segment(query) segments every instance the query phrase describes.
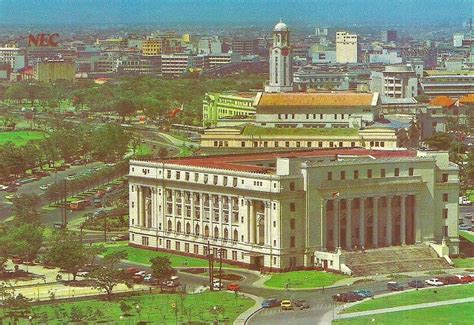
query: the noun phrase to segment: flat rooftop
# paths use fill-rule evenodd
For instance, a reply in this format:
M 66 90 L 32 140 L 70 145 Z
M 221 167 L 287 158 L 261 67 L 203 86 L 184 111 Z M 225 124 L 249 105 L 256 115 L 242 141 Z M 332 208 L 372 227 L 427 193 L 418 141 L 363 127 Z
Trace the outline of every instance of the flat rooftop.
M 215 156 L 206 156 L 157 160 L 146 160 L 150 162 L 163 163 L 182 166 L 216 169 L 243 172 L 266 174 L 274 174 L 276 168 L 256 165 L 260 162 L 266 162 L 280 158 L 309 158 L 307 159 L 322 157 L 336 158 L 339 156 L 365 157 L 370 156 L 375 159 L 402 158 L 416 157 L 418 153 L 414 150 L 374 150 L 354 148 L 346 149 L 320 149 L 280 152 L 223 155 Z

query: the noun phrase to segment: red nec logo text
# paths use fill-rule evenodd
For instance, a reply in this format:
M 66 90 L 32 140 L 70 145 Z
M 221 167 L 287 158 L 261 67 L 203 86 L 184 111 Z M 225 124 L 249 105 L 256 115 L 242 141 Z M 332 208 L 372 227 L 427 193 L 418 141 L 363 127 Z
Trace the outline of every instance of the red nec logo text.
M 59 44 L 58 43 L 56 39 L 59 37 L 59 33 L 47 34 L 41 33 L 36 35 L 34 35 L 30 34 L 28 38 L 28 46 L 47 47 L 55 47 Z

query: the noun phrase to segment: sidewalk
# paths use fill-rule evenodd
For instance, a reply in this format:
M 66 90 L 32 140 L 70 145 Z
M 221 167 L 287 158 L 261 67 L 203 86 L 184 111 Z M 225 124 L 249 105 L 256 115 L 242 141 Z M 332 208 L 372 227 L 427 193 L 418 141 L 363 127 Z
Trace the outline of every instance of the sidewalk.
M 416 278 L 421 276 L 426 277 L 430 271 L 425 271 L 421 272 L 417 271 L 415 272 L 395 273 L 402 276 L 400 279 L 389 277 L 390 274 L 353 277 L 348 277 L 337 281 L 332 285 L 324 287 L 325 288 L 334 288 L 348 286 L 353 285 L 355 282 L 363 280 L 374 281 L 393 281 L 406 280 L 410 278 Z M 259 288 L 272 289 L 270 290 L 295 291 L 305 291 L 318 290 L 322 289 L 322 287 L 302 288 L 277 288 L 265 286 L 264 282 L 271 278 L 271 275 L 266 275 L 261 275 L 261 278 L 253 283 L 252 282 L 252 286 Z M 442 269 L 447 274 L 457 274 L 466 273 L 465 268 L 452 268 L 448 269 Z M 439 276 L 443 276 L 444 274 L 430 276 L 434 277 Z M 402 277 L 407 276 L 409 277 Z
M 233 324 L 236 325 L 244 325 L 251 316 L 261 309 L 261 304 L 263 300 L 263 298 L 249 294 L 245 293 L 239 293 L 242 295 L 249 298 L 253 299 L 255 302 L 254 306 L 244 312 L 237 317 Z
M 394 312 L 410 310 L 423 308 L 427 308 L 448 305 L 464 303 L 470 302 L 474 302 L 474 297 L 470 297 L 468 298 L 457 299 L 435 302 L 418 304 L 414 305 L 403 306 L 387 308 L 381 309 L 371 310 L 360 312 L 350 313 L 337 315 L 335 319 L 343 319 L 364 316 L 380 314 Z

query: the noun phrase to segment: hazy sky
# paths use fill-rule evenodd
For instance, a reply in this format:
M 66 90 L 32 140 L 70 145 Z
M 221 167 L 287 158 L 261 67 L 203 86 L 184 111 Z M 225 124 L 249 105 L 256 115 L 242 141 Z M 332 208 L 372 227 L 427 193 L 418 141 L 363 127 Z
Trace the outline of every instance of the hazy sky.
M 0 0 L 0 24 L 72 24 L 76 25 L 99 24 L 137 24 L 141 23 L 163 25 L 180 24 L 234 24 L 238 26 L 266 24 L 276 22 L 280 17 L 290 24 L 299 25 L 338 25 L 360 24 L 369 25 L 394 24 L 403 25 L 460 24 L 468 19 L 474 7 L 474 0 Z

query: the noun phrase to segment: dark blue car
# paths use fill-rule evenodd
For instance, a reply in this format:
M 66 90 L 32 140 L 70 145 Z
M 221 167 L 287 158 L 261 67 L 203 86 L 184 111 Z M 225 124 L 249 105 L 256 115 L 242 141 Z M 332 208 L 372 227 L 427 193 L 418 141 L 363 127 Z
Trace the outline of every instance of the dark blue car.
M 266 308 L 279 307 L 281 303 L 281 300 L 275 298 L 271 298 L 264 300 L 261 305 L 263 307 L 261 308 Z

